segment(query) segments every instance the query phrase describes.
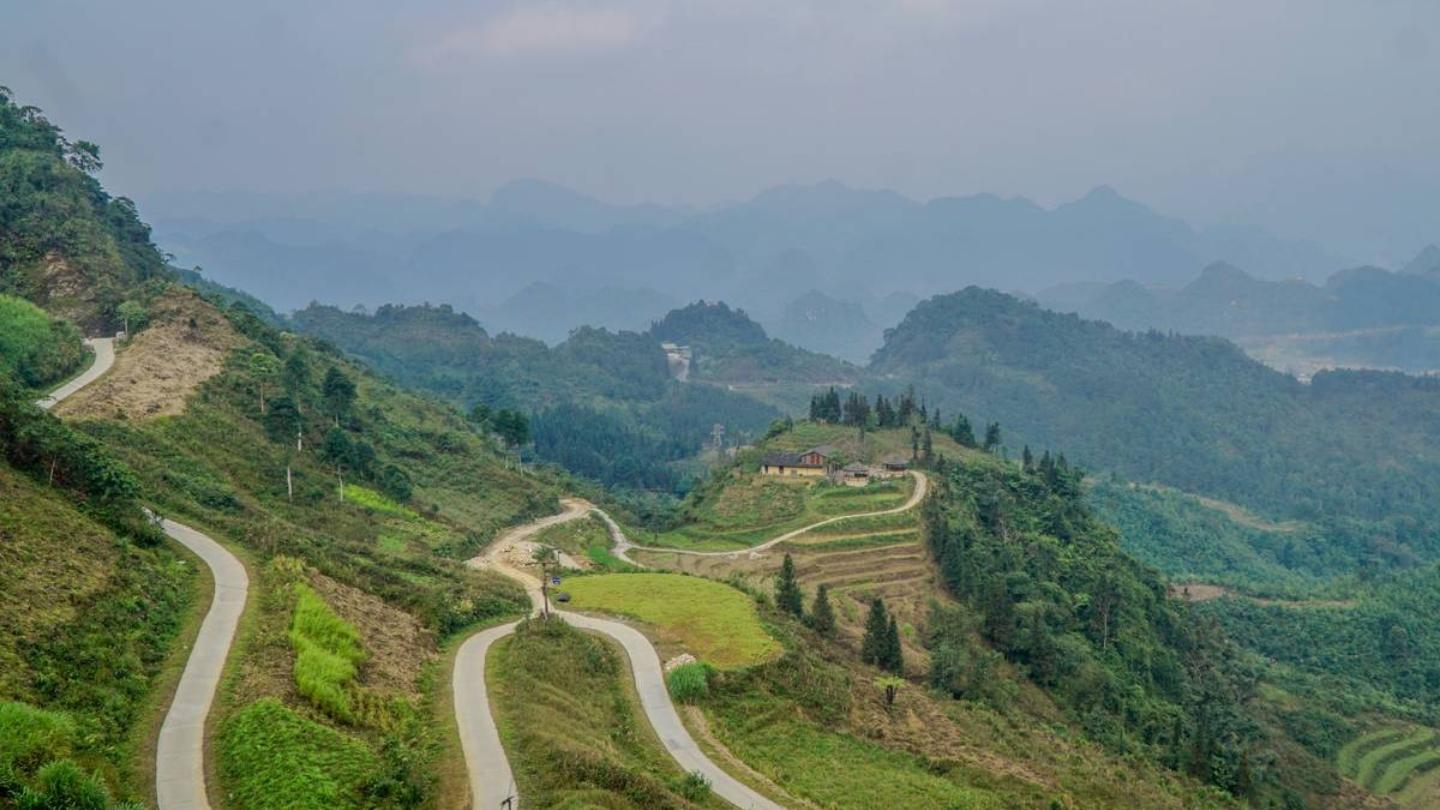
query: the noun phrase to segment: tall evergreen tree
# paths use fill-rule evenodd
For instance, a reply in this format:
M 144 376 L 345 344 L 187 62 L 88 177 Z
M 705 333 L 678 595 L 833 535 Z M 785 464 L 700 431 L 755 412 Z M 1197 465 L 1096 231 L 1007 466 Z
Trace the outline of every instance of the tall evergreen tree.
M 861 658 L 864 663 L 882 666 L 887 657 L 888 631 L 888 617 L 883 601 L 879 597 L 875 597 L 870 604 L 861 650 Z
M 810 612 L 810 625 L 821 637 L 834 638 L 836 628 L 834 612 L 828 597 L 828 586 L 822 583 L 817 590 Z
M 891 614 L 888 619 L 884 637 L 884 647 L 882 659 L 879 663 L 881 667 L 889 671 L 897 673 L 903 672 L 903 656 L 898 626 L 895 616 Z
M 1027 443 L 1023 448 L 1022 455 L 1022 469 L 1027 472 L 1034 472 L 1034 457 Z
M 976 440 L 971 423 L 963 414 L 958 414 L 955 422 L 951 429 L 951 436 L 961 446 L 973 448 L 977 446 Z
M 993 422 L 987 425 L 983 446 L 983 449 L 987 452 L 992 452 L 1001 445 L 1001 430 L 998 422 Z
M 781 609 L 797 617 L 803 617 L 803 593 L 798 583 L 794 563 L 791 555 L 787 553 L 784 558 L 782 565 L 775 582 L 775 594 L 777 606 Z

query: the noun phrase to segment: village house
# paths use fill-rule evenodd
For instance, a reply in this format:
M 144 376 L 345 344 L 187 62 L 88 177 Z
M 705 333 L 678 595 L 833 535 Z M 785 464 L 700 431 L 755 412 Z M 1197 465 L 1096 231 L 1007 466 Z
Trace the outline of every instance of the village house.
M 831 467 L 831 458 L 835 453 L 834 448 L 827 446 L 820 446 L 798 453 L 776 453 L 765 456 L 761 464 L 761 471 L 764 475 L 821 477 L 829 474 Z

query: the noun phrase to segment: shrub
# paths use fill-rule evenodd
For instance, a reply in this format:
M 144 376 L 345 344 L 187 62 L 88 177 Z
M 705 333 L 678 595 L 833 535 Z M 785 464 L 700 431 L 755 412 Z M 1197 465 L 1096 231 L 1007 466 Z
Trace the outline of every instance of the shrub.
M 67 755 L 75 733 L 75 725 L 67 715 L 40 709 L 21 702 L 0 702 L 0 765 L 9 765 L 18 770 L 28 771 L 42 762 Z
M 42 767 L 36 776 L 34 788 L 23 789 L 16 804 L 18 810 L 105 810 L 109 806 L 110 798 L 105 787 L 95 776 L 86 773 L 71 760 L 56 760 Z
M 678 666 L 666 675 L 666 681 L 668 689 L 674 699 L 684 703 L 693 704 L 709 695 L 708 671 L 704 663 L 694 662 Z
M 711 790 L 711 785 L 708 779 L 698 771 L 687 773 L 676 786 L 676 791 L 688 801 L 699 803 L 709 797 Z

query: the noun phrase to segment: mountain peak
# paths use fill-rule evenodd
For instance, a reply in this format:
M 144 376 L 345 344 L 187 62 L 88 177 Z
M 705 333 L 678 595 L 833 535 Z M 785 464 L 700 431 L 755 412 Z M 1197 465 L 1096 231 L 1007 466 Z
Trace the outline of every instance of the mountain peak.
M 1423 249 L 1409 262 L 1402 268 L 1401 272 L 1407 274 L 1423 275 L 1432 274 L 1440 274 L 1440 247 L 1432 242 Z

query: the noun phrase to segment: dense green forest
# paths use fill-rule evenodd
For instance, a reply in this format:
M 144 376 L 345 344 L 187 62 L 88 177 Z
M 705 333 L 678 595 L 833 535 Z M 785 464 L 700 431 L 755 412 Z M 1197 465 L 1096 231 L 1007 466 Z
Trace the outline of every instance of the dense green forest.
M 713 424 L 724 424 L 733 442 L 762 431 L 779 413 L 768 405 L 710 384 L 673 382 L 660 343 L 646 334 L 583 327 L 574 331 L 567 340 L 552 348 L 539 341 L 507 334 L 491 336 L 472 318 L 447 306 L 381 307 L 372 315 L 314 305 L 293 315 L 292 323 L 304 332 L 324 338 L 400 382 L 432 392 L 466 408 L 481 404 L 491 407 L 523 410 L 530 416 L 536 456 L 608 484 L 664 490 L 683 488 L 691 475 L 677 462 L 694 456 L 711 435 Z
M 650 327 L 649 334 L 654 340 L 689 346 L 693 354 L 693 376 L 698 379 L 729 383 L 811 383 L 848 381 L 856 378 L 859 370 L 848 363 L 829 356 L 797 348 L 767 335 L 764 329 L 742 310 L 733 309 L 724 303 L 699 301 L 671 312 Z
M 1330 546 L 1343 550 L 1353 564 L 1395 565 L 1440 554 L 1440 544 L 1429 527 L 1440 515 L 1440 503 L 1432 495 L 1440 479 L 1440 433 L 1432 416 L 1440 402 L 1440 381 L 1379 372 L 1327 372 L 1306 385 L 1255 362 L 1225 340 L 1154 333 L 1126 333 L 1105 324 L 1053 313 L 998 292 L 972 288 L 922 302 L 888 337 L 869 369 L 877 387 L 910 381 L 932 406 L 1005 421 L 1008 444 L 1061 447 L 1084 466 L 1228 500 L 1270 516 L 1315 522 Z
M 0 292 L 25 298 L 86 327 L 115 327 L 121 323 L 120 308 L 134 284 L 165 274 L 164 258 L 150 241 L 150 229 L 140 220 L 132 200 L 109 195 L 91 174 L 101 168 L 99 146 L 83 140 L 71 141 L 35 107 L 15 104 L 6 88 L 0 88 Z

